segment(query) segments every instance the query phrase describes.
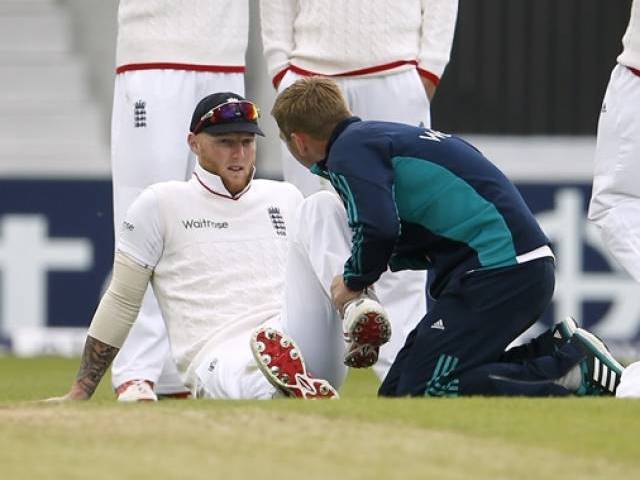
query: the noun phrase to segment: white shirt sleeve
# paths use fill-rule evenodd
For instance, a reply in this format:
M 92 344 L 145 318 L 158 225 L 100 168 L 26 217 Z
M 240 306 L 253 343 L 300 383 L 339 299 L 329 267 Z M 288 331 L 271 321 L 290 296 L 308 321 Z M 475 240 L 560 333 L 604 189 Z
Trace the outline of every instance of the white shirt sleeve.
M 448 62 L 449 62 L 458 11 L 458 0 L 422 0 L 422 22 L 418 60 L 418 68 L 427 71 L 439 78 L 441 77 Z
M 272 79 L 282 71 L 288 67 L 294 46 L 294 24 L 297 13 L 298 5 L 298 0 L 261 0 L 260 5 L 261 25 L 263 49 L 268 71 Z
M 121 251 L 138 262 L 141 266 L 155 267 L 159 261 L 162 254 L 164 244 L 163 235 L 163 228 L 157 196 L 152 188 L 146 188 L 135 200 L 128 209 L 117 236 L 117 251 Z

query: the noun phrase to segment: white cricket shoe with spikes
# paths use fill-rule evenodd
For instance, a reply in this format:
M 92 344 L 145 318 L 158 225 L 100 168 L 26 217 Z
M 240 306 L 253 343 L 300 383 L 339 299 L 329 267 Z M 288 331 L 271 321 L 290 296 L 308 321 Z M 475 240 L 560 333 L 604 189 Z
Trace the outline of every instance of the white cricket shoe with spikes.
M 371 366 L 377 361 L 380 347 L 390 340 L 392 331 L 388 315 L 372 292 L 365 290 L 359 297 L 347 303 L 344 308 L 343 325 L 344 338 L 347 343 L 347 350 L 344 360 L 345 365 L 355 368 L 366 368 Z
M 116 390 L 117 400 L 121 402 L 132 402 L 157 401 L 158 399 L 153 390 L 153 386 L 150 381 L 142 380 L 130 380 L 118 386 Z

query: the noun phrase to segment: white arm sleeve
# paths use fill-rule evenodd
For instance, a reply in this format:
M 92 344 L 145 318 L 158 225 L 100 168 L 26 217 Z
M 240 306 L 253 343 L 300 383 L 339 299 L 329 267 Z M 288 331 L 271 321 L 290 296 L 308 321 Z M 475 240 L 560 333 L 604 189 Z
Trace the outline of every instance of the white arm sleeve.
M 273 78 L 288 66 L 294 46 L 294 22 L 296 17 L 298 0 L 260 0 L 260 7 L 261 25 L 263 48 L 269 74 Z
M 121 252 L 116 252 L 111 282 L 98 307 L 89 328 L 88 335 L 102 342 L 115 347 L 120 348 L 124 342 L 134 321 L 137 316 L 152 273 L 151 269 L 141 265 Z
M 163 229 L 157 196 L 152 188 L 147 188 L 137 197 L 128 209 L 117 236 L 117 251 L 121 251 L 134 259 L 142 265 L 152 267 L 156 266 L 162 254 L 164 242 L 163 237 Z
M 458 0 L 422 0 L 422 27 L 418 57 L 418 67 L 431 73 L 440 78 L 449 60 L 453 41 L 458 9 Z

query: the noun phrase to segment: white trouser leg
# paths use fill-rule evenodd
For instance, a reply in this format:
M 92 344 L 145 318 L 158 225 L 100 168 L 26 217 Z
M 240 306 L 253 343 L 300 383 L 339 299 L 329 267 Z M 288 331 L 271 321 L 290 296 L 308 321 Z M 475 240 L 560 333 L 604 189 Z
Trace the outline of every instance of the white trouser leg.
M 271 385 L 257 365 L 250 348 L 250 334 L 243 334 L 229 340 L 224 343 L 205 357 L 195 371 L 196 384 L 192 389 L 193 395 L 197 398 L 252 400 L 270 399 L 277 395 L 277 389 Z M 278 321 L 267 322 L 272 328 L 282 329 Z
M 229 74 L 172 70 L 143 70 L 122 73 L 116 76 L 112 120 L 112 159 L 114 218 L 116 236 L 129 205 L 143 189 L 154 183 L 171 180 L 186 180 L 191 174 L 195 160 L 188 147 L 186 139 L 193 110 L 198 101 L 208 94 L 223 91 L 229 91 L 244 94 L 244 79 L 242 74 Z M 126 342 L 114 361 L 112 371 L 114 388 L 125 381 L 142 377 L 157 384 L 157 393 L 170 393 L 183 390 L 182 382 L 172 361 L 165 327 L 155 297 L 150 289 L 146 295 L 139 315 Z M 136 116 L 139 120 L 144 111 L 144 122 L 135 122 Z
M 416 126 L 421 125 L 430 128 L 430 104 L 422 83 L 416 70 L 412 69 L 392 74 L 372 77 L 345 77 L 335 78 L 344 94 L 352 112 L 364 120 L 372 120 L 398 122 Z
M 640 282 L 640 118 L 638 110 L 640 103 L 640 78 L 623 66 L 619 65 L 614 68 L 605 95 L 598 125 L 593 192 L 589 208 L 589 219 L 601 228 L 603 241 L 609 251 L 623 268 L 636 280 Z
M 426 271 L 405 271 L 393 273 L 387 270 L 375 284 L 375 290 L 380 302 L 388 312 L 392 328 L 392 335 L 390 341 L 381 347 L 378 360 L 373 368 L 378 378 L 383 380 L 395 359 L 399 351 L 403 346 L 408 335 L 417 325 L 426 313 Z
M 146 379 L 157 383 L 164 371 L 168 373 L 164 377 L 164 383 L 159 384 L 155 389 L 157 393 L 173 393 L 185 390 L 174 363 L 171 359 L 169 343 L 159 307 L 150 286 L 144 296 L 142 307 L 135 324 L 135 328 L 132 328 L 112 367 L 112 383 L 114 388 L 131 379 Z
M 308 370 L 312 375 L 329 381 L 337 390 L 341 387 L 346 376 L 347 368 L 343 363 L 345 348 L 342 330 L 342 322 L 331 301 L 330 286 L 334 276 L 342 273 L 345 260 L 349 256 L 350 237 L 345 210 L 336 194 L 328 192 L 319 192 L 305 199 L 298 211 L 299 217 L 297 231 L 293 232 L 286 269 L 283 321 L 284 331 L 296 341 L 304 358 Z

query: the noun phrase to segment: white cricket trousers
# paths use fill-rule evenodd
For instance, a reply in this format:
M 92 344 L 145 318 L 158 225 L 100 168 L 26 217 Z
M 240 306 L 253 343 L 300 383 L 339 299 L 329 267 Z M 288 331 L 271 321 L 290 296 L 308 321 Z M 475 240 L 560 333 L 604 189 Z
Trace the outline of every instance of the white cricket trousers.
M 412 69 L 385 75 L 361 77 L 332 77 L 339 85 L 353 114 L 365 120 L 382 120 L 431 127 L 430 104 L 417 70 Z M 376 285 L 376 292 L 379 299 L 390 315 L 394 333 L 390 342 L 381 348 L 379 359 L 373 368 L 380 381 L 385 377 L 398 352 L 402 347 L 407 336 L 426 313 L 426 272 L 416 271 L 404 271 L 395 273 L 385 272 Z M 328 181 L 315 175 L 298 163 L 282 142 L 283 175 L 285 180 L 297 186 L 305 196 L 323 190 L 332 190 Z M 289 71 L 284 76 L 279 86 L 280 92 L 302 76 Z
M 588 214 L 589 220 L 600 227 L 604 244 L 618 262 L 636 281 L 640 282 L 640 78 L 624 66 L 618 65 L 613 69 L 604 98 L 598 125 L 593 190 Z
M 154 183 L 172 180 L 185 180 L 190 178 L 196 159 L 188 147 L 187 138 L 192 113 L 197 103 L 205 96 L 215 92 L 228 91 L 244 95 L 244 74 L 171 70 L 140 70 L 120 73 L 116 76 L 115 83 L 112 119 L 111 152 L 113 187 L 114 219 L 116 238 L 127 209 L 144 188 Z M 145 379 L 155 382 L 157 393 L 171 393 L 185 390 L 171 357 L 165 326 L 155 297 L 150 287 L 146 294 L 137 320 L 112 366 L 112 383 L 114 387 L 133 379 Z

